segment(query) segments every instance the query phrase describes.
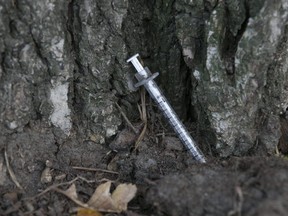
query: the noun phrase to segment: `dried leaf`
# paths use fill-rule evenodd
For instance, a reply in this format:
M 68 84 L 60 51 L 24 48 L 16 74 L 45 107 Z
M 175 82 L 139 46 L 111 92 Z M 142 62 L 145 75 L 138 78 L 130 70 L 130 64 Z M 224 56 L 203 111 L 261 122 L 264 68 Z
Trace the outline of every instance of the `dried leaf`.
M 60 193 L 61 193 L 69 198 L 74 202 L 80 206 L 86 208 L 88 208 L 88 205 L 79 200 L 78 197 L 76 190 L 76 188 L 75 184 L 73 184 L 65 191 L 64 191 L 58 188 L 55 188 L 54 190 Z
M 91 197 L 87 204 L 91 207 L 100 210 L 98 211 L 109 212 L 115 212 L 119 213 L 123 211 L 127 210 L 127 208 L 128 202 L 132 200 L 136 194 L 137 189 L 135 185 L 129 184 L 121 184 L 117 186 L 117 187 L 112 194 L 112 196 L 110 192 L 111 183 L 110 181 L 105 183 L 98 186 L 94 193 Z
M 129 202 L 133 199 L 136 194 L 137 190 L 136 186 L 132 184 L 119 184 L 112 194 L 112 198 L 119 212 L 128 210 L 127 209 L 128 202 Z
M 127 210 L 128 202 L 132 200 L 136 194 L 137 189 L 135 185 L 131 184 L 122 184 L 118 185 L 112 194 L 112 196 L 110 192 L 111 184 L 111 180 L 105 183 L 98 186 L 88 202 L 84 203 L 78 199 L 78 197 L 75 184 L 73 184 L 65 191 L 58 188 L 57 187 L 52 190 L 54 190 L 65 195 L 78 205 L 84 209 L 77 212 L 77 216 L 85 216 L 83 215 L 92 216 L 101 216 L 101 214 L 97 214 L 96 215 L 97 211 L 108 212 L 114 212 L 119 213 L 123 211 Z
M 75 184 L 73 184 L 65 191 L 65 195 L 69 197 L 70 198 L 74 199 L 78 199 L 78 194 L 77 196 L 76 188 Z
M 111 181 L 109 181 L 107 182 L 102 184 L 97 187 L 94 193 L 91 197 L 87 204 L 92 207 L 101 211 L 117 212 L 117 210 L 115 207 L 114 202 L 111 197 L 110 189 L 111 185 Z
M 101 216 L 103 215 L 99 212 L 95 210 L 87 208 L 79 208 L 77 212 L 77 216 Z

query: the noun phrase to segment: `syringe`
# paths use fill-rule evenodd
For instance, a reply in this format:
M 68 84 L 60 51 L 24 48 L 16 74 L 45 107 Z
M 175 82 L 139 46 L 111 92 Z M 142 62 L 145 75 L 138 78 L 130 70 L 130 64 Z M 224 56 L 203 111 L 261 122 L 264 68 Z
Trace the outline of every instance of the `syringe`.
M 189 151 L 196 160 L 204 164 L 206 161 L 204 156 L 200 149 L 197 147 L 196 143 L 187 131 L 187 130 L 180 120 L 175 112 L 153 79 L 159 75 L 159 73 L 155 73 L 152 75 L 150 71 L 147 67 L 143 68 L 142 64 L 139 62 L 138 58 L 139 54 L 136 54 L 127 60 L 127 62 L 131 62 L 137 71 L 136 77 L 139 82 L 134 86 L 137 87 L 143 85 L 149 93 L 165 116 L 179 138 Z

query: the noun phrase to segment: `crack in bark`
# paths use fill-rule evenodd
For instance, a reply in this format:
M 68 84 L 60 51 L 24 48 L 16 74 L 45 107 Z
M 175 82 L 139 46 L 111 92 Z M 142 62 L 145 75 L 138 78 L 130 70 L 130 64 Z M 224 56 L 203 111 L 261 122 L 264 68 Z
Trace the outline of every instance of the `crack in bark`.
M 39 43 L 34 36 L 32 32 L 32 30 L 30 26 L 29 32 L 31 36 L 33 44 L 34 44 L 36 53 L 39 58 L 41 59 L 42 63 L 46 66 L 47 70 L 48 73 L 51 78 L 51 75 L 52 77 L 51 72 L 49 65 L 49 62 L 47 58 L 42 54 L 41 47 Z
M 82 32 L 82 27 L 81 20 L 79 16 L 79 7 L 76 2 L 76 0 L 72 0 L 68 5 L 68 9 L 67 26 L 67 30 L 69 33 L 71 37 L 71 43 L 72 51 L 74 59 L 75 65 L 76 65 L 79 72 L 82 72 L 83 70 L 79 53 L 80 52 L 79 43 L 76 42 L 76 31 Z M 75 22 L 77 22 L 77 27 L 78 25 L 79 29 L 75 30 Z
M 227 18 L 226 19 L 226 27 L 224 39 L 221 45 L 221 57 L 224 63 L 225 68 L 228 75 L 234 75 L 235 73 L 235 56 L 238 48 L 238 44 L 244 33 L 247 27 L 249 21 L 250 15 L 249 7 L 247 1 L 244 2 L 245 10 L 245 19 L 241 25 L 241 26 L 236 35 L 235 37 L 229 27 L 230 25 L 230 21 L 229 17 L 230 17 L 228 8 L 226 7 Z
M 5 51 L 1 53 L 1 58 L 0 65 L 3 73 L 6 74 L 5 62 L 5 58 L 6 52 Z M 0 79 L 1 81 L 2 74 L 0 74 Z

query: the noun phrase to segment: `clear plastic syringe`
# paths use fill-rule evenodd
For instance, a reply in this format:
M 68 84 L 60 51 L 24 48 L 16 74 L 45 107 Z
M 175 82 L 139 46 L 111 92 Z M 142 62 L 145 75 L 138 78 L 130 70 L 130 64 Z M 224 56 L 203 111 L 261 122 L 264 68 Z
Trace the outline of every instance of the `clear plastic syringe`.
M 127 60 L 127 62 L 131 62 L 137 71 L 136 77 L 139 82 L 134 86 L 137 87 L 143 85 L 149 93 L 165 116 L 179 138 L 189 151 L 193 155 L 194 159 L 204 164 L 206 161 L 204 156 L 200 149 L 197 147 L 196 143 L 187 131 L 185 127 L 179 119 L 177 115 L 170 105 L 165 97 L 153 79 L 159 75 L 159 73 L 155 73 L 152 75 L 150 71 L 147 67 L 143 68 L 142 64 L 139 62 L 138 58 L 139 54 L 136 54 Z

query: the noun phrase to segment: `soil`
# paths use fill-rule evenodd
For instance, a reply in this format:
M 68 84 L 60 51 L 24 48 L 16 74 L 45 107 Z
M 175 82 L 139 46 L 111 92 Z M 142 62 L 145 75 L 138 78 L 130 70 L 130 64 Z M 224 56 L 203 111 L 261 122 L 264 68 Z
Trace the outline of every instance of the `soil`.
M 64 190 L 70 186 L 69 181 L 74 179 L 78 194 L 83 201 L 87 201 L 98 185 L 108 179 L 113 181 L 114 186 L 122 182 L 135 183 L 138 189 L 137 196 L 128 204 L 128 211 L 118 215 L 218 215 L 270 215 L 286 215 L 288 208 L 288 163 L 285 158 L 267 157 L 247 157 L 239 158 L 233 157 L 226 159 L 208 158 L 207 164 L 200 164 L 194 161 L 184 149 L 179 140 L 171 135 L 162 133 L 147 137 L 146 135 L 135 151 L 133 144 L 138 136 L 128 129 L 124 129 L 111 143 L 109 148 L 103 146 L 90 141 L 84 141 L 82 147 L 76 138 L 62 143 L 58 148 L 51 148 L 53 141 L 43 125 L 38 133 L 28 129 L 23 132 L 23 137 L 18 134 L 10 140 L 0 159 L 1 176 L 0 174 L 1 185 L 6 185 L 0 189 L 1 195 L 1 215 L 75 215 L 77 205 L 61 194 L 52 189 L 56 187 Z M 8 172 L 7 160 L 16 177 L 12 182 L 12 174 Z M 27 145 L 20 145 L 25 138 L 30 140 Z M 107 213 L 103 215 L 117 215 L 112 213 Z M 21 184 L 17 187 L 16 180 Z M 97 170 L 90 170 L 85 168 L 93 168 Z M 77 167 L 80 163 L 82 168 Z

